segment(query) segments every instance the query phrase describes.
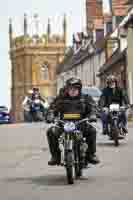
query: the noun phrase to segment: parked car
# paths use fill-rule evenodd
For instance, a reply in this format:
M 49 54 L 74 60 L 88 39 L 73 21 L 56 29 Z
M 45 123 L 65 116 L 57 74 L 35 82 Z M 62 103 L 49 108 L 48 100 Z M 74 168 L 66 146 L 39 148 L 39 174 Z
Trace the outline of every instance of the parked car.
M 93 87 L 88 86 L 90 87 L 83 87 L 82 89 L 82 93 L 83 95 L 87 95 L 91 96 L 97 105 L 98 105 L 98 103 L 100 99 L 100 97 L 102 93 L 100 89 L 96 87 L 92 86 Z
M 7 107 L 5 106 L 0 106 L 0 124 L 11 123 L 11 118 L 10 113 Z

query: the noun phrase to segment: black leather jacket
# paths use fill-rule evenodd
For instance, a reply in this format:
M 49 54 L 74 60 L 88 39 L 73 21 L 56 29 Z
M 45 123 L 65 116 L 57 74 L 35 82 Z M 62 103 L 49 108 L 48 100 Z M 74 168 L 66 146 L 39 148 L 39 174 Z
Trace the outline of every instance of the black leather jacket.
M 59 114 L 60 114 L 60 116 L 63 120 L 64 114 L 79 114 L 80 116 L 80 118 L 90 117 L 91 115 L 95 115 L 95 109 L 94 102 L 92 98 L 93 97 L 87 96 L 80 96 L 76 97 L 62 96 L 63 97 L 59 97 L 54 101 L 54 105 L 52 107 L 56 116 Z

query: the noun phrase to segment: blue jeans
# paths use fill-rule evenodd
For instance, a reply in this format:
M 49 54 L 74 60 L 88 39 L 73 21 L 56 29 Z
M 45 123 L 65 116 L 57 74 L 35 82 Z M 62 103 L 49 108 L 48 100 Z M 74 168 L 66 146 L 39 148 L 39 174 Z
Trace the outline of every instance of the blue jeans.
M 109 114 L 105 112 L 102 112 L 101 117 L 102 124 L 103 128 L 103 130 L 108 130 L 109 115 Z M 122 122 L 123 126 L 126 127 L 127 123 L 127 117 L 125 112 L 121 112 L 120 116 L 119 117 L 119 123 Z

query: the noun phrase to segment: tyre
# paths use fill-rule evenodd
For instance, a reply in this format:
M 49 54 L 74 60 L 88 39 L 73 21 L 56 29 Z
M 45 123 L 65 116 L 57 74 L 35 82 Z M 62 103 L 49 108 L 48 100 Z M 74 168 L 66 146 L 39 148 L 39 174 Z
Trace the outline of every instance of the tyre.
M 73 153 L 71 152 L 67 152 L 66 155 L 66 170 L 67 180 L 68 184 L 73 184 L 74 182 L 73 166 Z
M 119 130 L 117 126 L 117 121 L 114 121 L 113 134 L 114 143 L 116 147 L 119 146 Z
M 67 176 L 67 180 L 68 184 L 74 184 L 73 171 L 73 166 L 67 166 L 66 169 Z
M 76 164 L 75 165 L 75 175 L 76 179 L 82 176 L 82 168 L 78 163 Z
M 116 147 L 119 146 L 119 140 L 118 135 L 118 131 L 115 131 L 114 136 L 114 142 Z

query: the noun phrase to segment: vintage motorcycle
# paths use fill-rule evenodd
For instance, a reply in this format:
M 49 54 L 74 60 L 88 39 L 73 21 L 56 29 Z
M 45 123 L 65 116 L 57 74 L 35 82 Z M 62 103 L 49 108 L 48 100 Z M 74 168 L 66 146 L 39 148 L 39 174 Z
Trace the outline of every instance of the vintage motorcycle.
M 58 120 L 56 120 L 55 125 L 55 126 L 62 127 L 63 132 L 59 138 L 59 148 L 61 153 L 60 164 L 60 165 L 65 167 L 66 171 L 67 180 L 68 184 L 73 184 L 74 182 L 74 174 L 76 179 L 82 176 L 82 171 L 84 167 L 86 159 L 86 152 L 88 148 L 88 146 L 86 142 L 86 140 L 83 136 L 83 133 L 80 128 L 82 123 L 84 123 L 86 122 L 93 126 L 89 121 L 88 118 L 83 119 L 78 121 L 76 121 Z M 60 126 L 57 125 L 60 124 Z
M 126 108 L 127 107 L 122 106 L 121 108 L 119 104 L 111 104 L 108 109 L 109 118 L 108 129 L 108 134 L 113 141 L 114 139 L 114 142 L 115 146 L 119 146 L 119 141 L 120 139 L 124 139 L 126 135 L 125 131 L 124 130 L 124 126 L 121 120 L 120 119 L 121 112 L 125 112 Z
M 34 122 L 39 121 L 43 121 L 44 120 L 43 111 L 44 108 L 42 103 L 40 99 L 36 99 L 32 101 L 30 105 L 30 112 L 32 120 L 32 121 L 36 121 Z

